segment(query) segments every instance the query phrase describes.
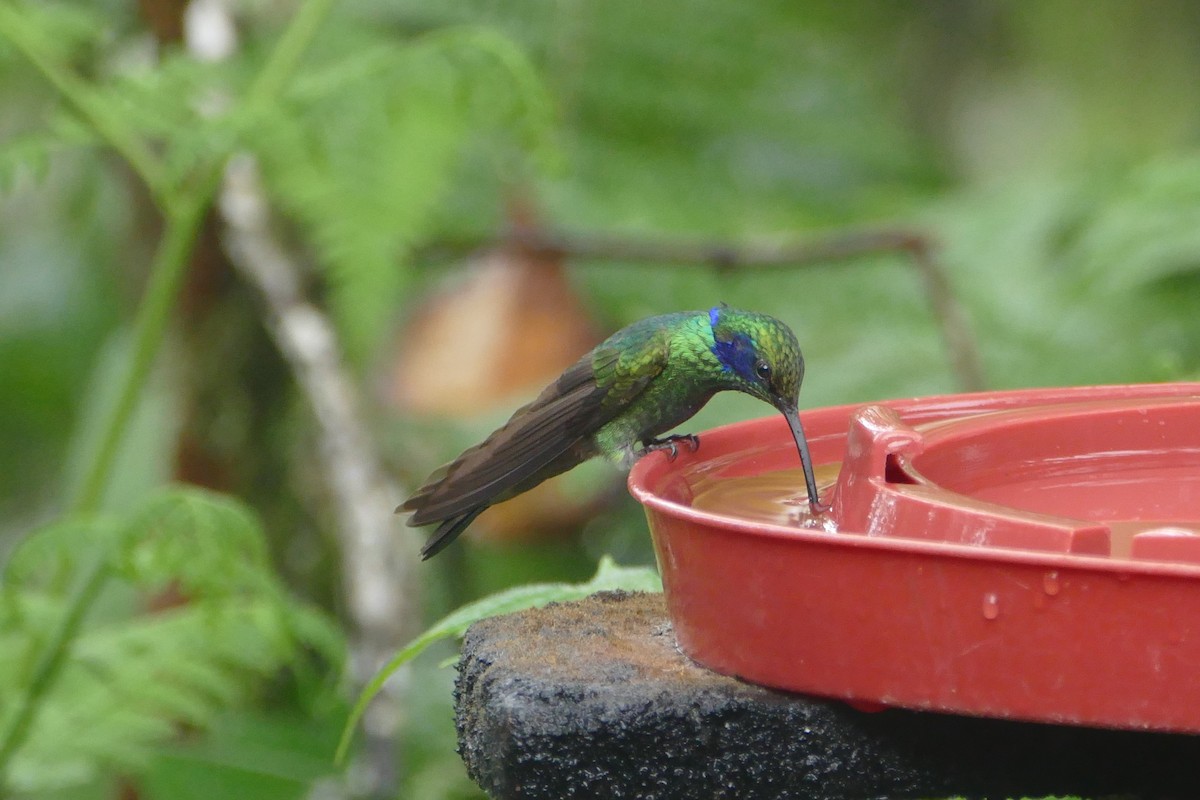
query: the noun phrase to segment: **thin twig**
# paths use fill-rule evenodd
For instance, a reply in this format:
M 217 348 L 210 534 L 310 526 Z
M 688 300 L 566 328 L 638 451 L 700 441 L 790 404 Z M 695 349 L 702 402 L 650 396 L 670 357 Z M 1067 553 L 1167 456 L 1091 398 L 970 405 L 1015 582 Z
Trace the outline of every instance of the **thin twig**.
M 934 248 L 925 240 L 921 240 L 908 249 L 914 264 L 924 283 L 926 297 L 930 304 L 932 313 L 939 323 L 951 363 L 952 369 L 958 378 L 961 389 L 965 391 L 983 391 L 987 386 L 977 343 L 962 306 L 953 292 L 947 274 L 934 254 Z
M 515 230 L 504 236 L 503 241 L 533 254 L 549 257 L 573 257 L 597 260 L 640 261 L 686 265 L 705 265 L 724 270 L 736 270 L 752 268 L 786 267 L 853 258 L 881 252 L 911 252 L 916 249 L 929 249 L 925 238 L 909 231 L 883 230 L 854 230 L 802 241 L 752 241 L 739 243 L 661 239 L 641 239 L 608 235 Z
M 337 507 L 343 534 L 356 541 L 345 542 L 347 559 L 359 562 L 348 566 L 351 600 L 358 620 L 364 627 L 405 633 L 408 603 L 404 591 L 417 552 L 413 546 L 411 563 L 397 562 L 396 542 L 406 539 L 395 534 L 393 510 L 403 492 L 387 476 L 362 416 L 358 395 L 343 365 L 336 332 L 329 318 L 306 299 L 300 277 L 302 270 L 271 229 L 268 204 L 258 179 L 256 162 L 249 156 L 240 156 L 230 161 L 219 205 L 226 228 L 225 243 L 234 267 L 262 294 L 271 334 L 287 361 L 318 422 L 327 479 Z
M 225 240 L 231 263 L 263 296 L 269 330 L 312 409 L 318 426 L 322 468 L 336 508 L 348 603 L 357 633 L 354 647 L 356 683 L 363 685 L 411 634 L 417 611 L 417 551 L 414 539 L 397 534 L 393 512 L 402 491 L 388 478 L 361 415 L 358 394 L 342 363 L 336 332 L 328 318 L 305 298 L 301 282 L 301 268 L 271 230 L 267 200 L 259 182 L 256 163 L 251 156 L 241 156 L 230 162 L 220 206 L 226 229 Z M 382 694 L 364 719 L 372 796 L 395 792 L 394 733 L 400 719 L 399 688 L 393 685 L 391 695 Z
M 518 229 L 492 240 L 447 242 L 430 248 L 427 254 L 453 254 L 500 246 L 514 247 L 532 256 L 589 260 L 642 262 L 714 268 L 722 272 L 813 266 L 887 252 L 907 254 L 920 277 L 930 310 L 938 324 L 956 377 L 962 390 L 975 391 L 986 388 L 978 347 L 962 307 L 953 292 L 947 274 L 937 258 L 933 242 L 924 234 L 902 229 L 874 229 L 852 230 L 802 241 L 770 241 L 730 242 L 656 239 L 622 236 Z
M 335 328 L 325 314 L 307 300 L 302 285 L 300 265 L 272 230 L 270 206 L 253 157 L 244 153 L 230 160 L 226 170 L 219 206 L 225 247 L 231 264 L 262 295 L 268 329 L 314 414 L 321 456 L 318 461 L 334 504 L 349 610 L 355 629 L 352 672 L 362 686 L 410 635 L 417 617 L 416 548 L 412 539 L 395 534 L 393 509 L 402 494 L 386 474 L 361 413 L 359 395 L 343 363 Z M 366 750 L 363 761 L 367 796 L 394 796 L 399 771 L 394 740 L 402 715 L 402 686 L 392 682 L 364 715 Z M 285 82 L 333 5 L 332 0 L 310 0 L 295 18 L 241 103 L 252 114 L 265 112 L 283 90 Z M 228 7 L 217 4 L 210 8 L 209 22 L 233 29 Z
M 27 13 L 7 4 L 0 3 L 0 35 L 9 40 L 57 91 L 61 97 L 83 117 L 107 144 L 123 158 L 147 186 L 161 207 L 167 202 L 163 164 L 140 135 L 132 129 L 71 69 L 53 58 L 39 40 L 38 29 Z

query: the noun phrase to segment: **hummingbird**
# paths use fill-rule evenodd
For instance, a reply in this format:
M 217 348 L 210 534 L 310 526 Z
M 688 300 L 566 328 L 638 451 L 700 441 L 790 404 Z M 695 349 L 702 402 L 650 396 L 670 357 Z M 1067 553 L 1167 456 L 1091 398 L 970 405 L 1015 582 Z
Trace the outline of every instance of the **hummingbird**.
M 692 417 L 717 391 L 740 391 L 773 405 L 786 418 L 801 458 L 809 503 L 814 514 L 828 510 L 819 501 L 809 450 L 798 413 L 798 397 L 805 365 L 796 336 L 786 324 L 770 316 L 720 305 L 705 311 L 676 312 L 643 319 L 617 331 L 584 356 L 490 436 L 432 474 L 425 483 L 395 511 L 412 511 L 408 526 L 439 525 L 421 550 L 423 561 L 443 550 L 485 509 L 519 494 L 598 455 L 629 461 L 661 449 L 673 460 L 682 442 L 695 451 L 700 443 L 695 434 L 660 436 Z

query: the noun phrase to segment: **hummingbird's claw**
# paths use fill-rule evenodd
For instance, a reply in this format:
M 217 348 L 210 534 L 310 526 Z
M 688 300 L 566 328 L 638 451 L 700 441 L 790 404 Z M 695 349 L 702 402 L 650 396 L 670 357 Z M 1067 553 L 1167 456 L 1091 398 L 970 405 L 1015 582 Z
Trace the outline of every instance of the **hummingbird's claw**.
M 678 442 L 686 442 L 690 451 L 695 452 L 699 446 L 699 437 L 694 434 L 686 434 L 682 435 L 671 435 L 660 438 L 648 438 L 642 441 L 645 454 L 658 450 L 666 450 L 668 460 L 674 461 L 678 454 Z

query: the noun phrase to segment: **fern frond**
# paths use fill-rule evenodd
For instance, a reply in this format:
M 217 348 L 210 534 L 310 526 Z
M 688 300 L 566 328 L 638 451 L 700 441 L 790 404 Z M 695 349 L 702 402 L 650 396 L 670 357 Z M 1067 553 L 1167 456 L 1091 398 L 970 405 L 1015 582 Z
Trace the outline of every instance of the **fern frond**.
M 62 590 L 62 583 L 81 562 L 83 554 L 99 551 L 113 552 L 121 538 L 121 525 L 110 517 L 90 516 L 61 518 L 31 532 L 14 551 L 4 567 L 2 587 L 6 590 L 20 586 L 55 587 Z M 0 594 L 0 603 L 5 595 Z
M 402 46 L 363 33 L 361 39 L 348 38 L 357 51 L 337 54 L 328 67 L 319 62 L 297 78 L 295 88 L 274 112 L 263 116 L 246 132 L 248 144 L 259 156 L 271 194 L 299 224 L 314 248 L 331 289 L 331 306 L 351 357 L 362 361 L 393 312 L 410 275 L 404 265 L 410 247 L 429 231 L 434 212 L 449 187 L 455 166 L 473 134 L 485 129 L 517 128 L 548 104 L 531 67 L 523 68 L 519 49 L 496 44 L 494 35 L 428 37 Z M 486 48 L 497 57 L 470 59 L 463 54 Z M 528 123 L 519 135 L 530 138 L 529 129 L 544 123 Z
M 163 489 L 149 495 L 132 514 L 124 529 L 122 549 L 114 555 L 116 571 L 135 585 L 153 592 L 174 584 L 186 595 L 216 596 L 244 591 L 264 592 L 272 580 L 264 538 L 256 520 L 245 506 L 229 497 L 193 487 L 180 486 Z
M 251 696 L 260 681 L 314 650 L 334 661 L 341 658 L 343 646 L 334 626 L 317 612 L 291 600 L 272 574 L 261 529 L 252 514 L 234 499 L 190 487 L 174 487 L 149 496 L 127 519 L 104 523 L 86 519 L 45 528 L 28 539 L 13 556 L 0 599 L 0 722 L 15 709 L 43 636 L 65 612 L 66 593 L 57 586 L 57 571 L 73 562 L 69 553 L 80 546 L 111 553 L 116 585 L 151 593 L 170 587 L 183 596 L 182 603 L 164 610 L 127 616 L 115 608 L 94 617 L 75 643 L 51 694 L 45 695 L 29 736 L 12 761 L 5 790 L 32 791 L 79 783 L 109 768 L 135 769 L 184 725 L 202 729 L 224 711 Z
M 124 122 L 148 141 L 159 142 L 167 178 L 177 184 L 232 151 L 237 137 L 236 119 L 228 113 L 232 95 L 238 87 L 240 62 L 225 64 L 198 61 L 185 53 L 169 53 L 154 69 L 127 73 L 98 89 L 101 102 L 118 111 Z
M 13 13 L 23 15 L 28 22 L 30 30 L 35 31 L 41 49 L 61 61 L 71 61 L 88 48 L 95 46 L 111 33 L 108 17 L 102 10 L 85 3 L 70 3 L 46 0 L 14 4 Z M 9 53 L 6 47 L 0 46 L 0 59 L 7 57 Z M 6 44 L 0 37 L 0 45 Z
M 0 144 L 0 192 L 7 192 L 23 181 L 36 183 L 42 181 L 48 173 L 53 158 L 61 153 L 79 149 L 78 144 L 70 142 L 51 132 L 36 132 L 15 137 Z
M 16 135 L 0 144 L 0 193 L 9 191 L 21 181 L 39 182 L 45 178 L 54 158 L 65 153 L 81 151 L 96 145 L 98 140 L 94 132 L 75 117 L 64 111 L 51 116 L 46 128 Z

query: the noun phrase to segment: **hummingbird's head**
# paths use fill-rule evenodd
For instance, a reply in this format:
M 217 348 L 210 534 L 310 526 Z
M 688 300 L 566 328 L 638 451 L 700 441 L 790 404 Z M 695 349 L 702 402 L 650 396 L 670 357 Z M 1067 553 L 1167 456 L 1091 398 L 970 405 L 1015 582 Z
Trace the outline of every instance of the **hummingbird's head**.
M 751 395 L 771 404 L 781 411 L 795 412 L 804 371 L 804 361 L 795 335 L 786 324 L 770 316 L 718 306 L 710 310 L 709 318 L 714 340 L 712 351 L 722 371 L 722 379 L 728 387 Z
M 787 325 L 772 317 L 718 306 L 709 311 L 709 320 L 713 334 L 712 352 L 719 364 L 722 387 L 744 392 L 771 404 L 781 412 L 786 419 L 797 447 L 804 473 L 810 508 L 815 515 L 828 509 L 820 501 L 809 449 L 798 412 L 798 395 L 804 372 L 804 361 L 795 335 Z

